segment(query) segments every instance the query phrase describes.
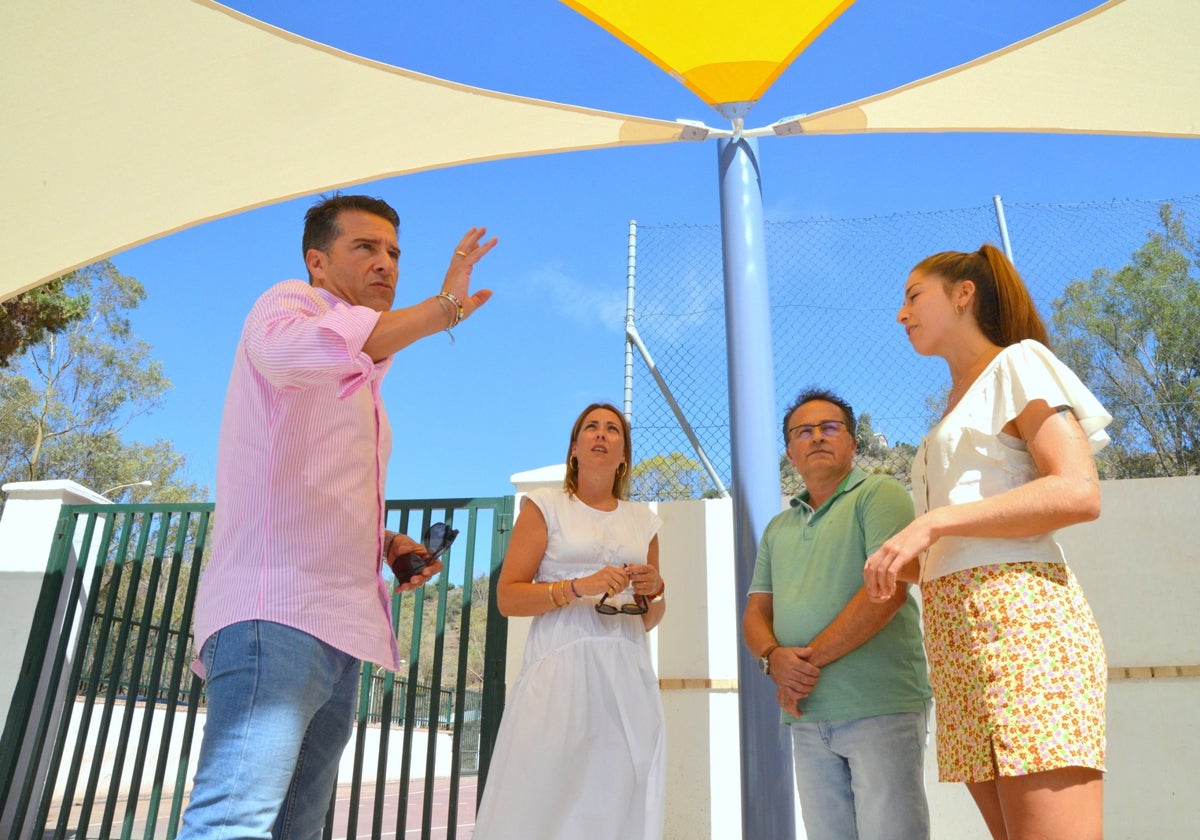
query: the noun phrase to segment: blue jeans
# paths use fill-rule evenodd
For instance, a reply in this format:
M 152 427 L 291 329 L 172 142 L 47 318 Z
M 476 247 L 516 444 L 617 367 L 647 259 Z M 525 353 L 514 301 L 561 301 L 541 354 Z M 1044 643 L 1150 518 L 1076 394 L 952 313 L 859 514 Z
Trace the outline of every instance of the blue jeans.
M 268 621 L 245 621 L 225 627 L 206 641 L 200 654 L 206 668 L 207 717 L 194 784 L 179 840 L 267 838 L 319 839 L 335 787 L 339 760 L 352 732 L 361 662 L 302 631 Z
M 924 755 L 928 737 L 929 704 L 924 712 L 894 714 L 842 721 L 801 721 L 791 723 L 796 781 L 807 840 L 922 840 L 929 837 L 929 816 L 924 784 Z

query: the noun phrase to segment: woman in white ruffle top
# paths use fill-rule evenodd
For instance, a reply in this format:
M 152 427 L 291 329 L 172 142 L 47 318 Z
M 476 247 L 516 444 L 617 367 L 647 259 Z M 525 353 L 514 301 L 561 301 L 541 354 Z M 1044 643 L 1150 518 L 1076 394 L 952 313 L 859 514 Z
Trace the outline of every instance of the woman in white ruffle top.
M 1109 442 L 1104 430 L 1112 418 L 1077 377 L 1049 351 L 1047 332 L 1025 285 L 1008 258 L 991 244 L 973 252 L 943 252 L 924 259 L 909 274 L 898 319 L 916 352 L 946 360 L 953 380 L 944 415 L 920 444 L 913 466 L 913 489 L 917 518 L 868 559 L 864 572 L 868 594 L 878 601 L 890 596 L 898 579 L 921 583 L 930 678 L 935 697 L 939 779 L 965 782 L 994 838 L 1053 837 L 1062 840 L 1099 840 L 1102 836 L 1106 660 L 1097 624 L 1053 534 L 1057 529 L 1098 517 L 1101 498 L 1093 455 Z

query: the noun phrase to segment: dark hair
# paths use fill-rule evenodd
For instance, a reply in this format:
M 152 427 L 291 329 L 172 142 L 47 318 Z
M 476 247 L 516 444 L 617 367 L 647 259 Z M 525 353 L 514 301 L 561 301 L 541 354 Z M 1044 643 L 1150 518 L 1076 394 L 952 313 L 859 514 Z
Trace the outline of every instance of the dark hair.
M 567 466 L 563 486 L 570 495 L 574 495 L 578 489 L 578 461 L 573 458 L 571 450 L 577 439 L 584 421 L 588 414 L 597 409 L 605 409 L 618 417 L 623 433 L 624 470 L 618 469 L 612 488 L 613 495 L 619 499 L 627 499 L 632 456 L 630 429 L 629 423 L 623 412 L 611 404 L 598 402 L 588 405 L 579 415 L 573 425 L 567 451 Z
M 972 281 L 976 290 L 973 300 L 972 311 L 984 335 L 997 346 L 1004 347 L 1032 338 L 1049 347 L 1047 330 L 1025 285 L 1011 261 L 995 246 L 985 243 L 979 250 L 970 253 L 947 251 L 927 257 L 914 267 L 912 271 L 941 277 L 950 287 L 967 279 Z
M 332 244 L 342 233 L 337 219 L 340 213 L 347 210 L 364 212 L 383 218 L 398 230 L 399 226 L 399 217 L 395 210 L 382 199 L 361 195 L 341 195 L 336 193 L 330 196 L 324 196 L 306 212 L 302 244 L 302 253 L 306 258 L 308 250 L 315 249 L 327 253 Z
M 827 389 L 812 387 L 801 392 L 794 402 L 785 412 L 783 416 L 783 437 L 785 446 L 788 442 L 788 423 L 793 413 L 799 408 L 812 401 L 824 401 L 835 405 L 841 410 L 849 433 L 852 437 L 856 437 L 856 418 L 852 406 L 842 398 L 833 392 Z

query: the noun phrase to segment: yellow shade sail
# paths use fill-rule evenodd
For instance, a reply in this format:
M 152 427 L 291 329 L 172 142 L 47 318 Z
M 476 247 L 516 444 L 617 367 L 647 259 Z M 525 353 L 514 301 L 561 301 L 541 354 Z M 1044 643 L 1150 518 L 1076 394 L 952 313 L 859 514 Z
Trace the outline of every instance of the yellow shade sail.
M 661 67 L 726 117 L 741 117 L 787 67 L 833 20 L 852 4 L 853 0 L 757 0 L 751 3 L 735 4 L 713 0 L 563 0 L 564 4 L 587 17 Z

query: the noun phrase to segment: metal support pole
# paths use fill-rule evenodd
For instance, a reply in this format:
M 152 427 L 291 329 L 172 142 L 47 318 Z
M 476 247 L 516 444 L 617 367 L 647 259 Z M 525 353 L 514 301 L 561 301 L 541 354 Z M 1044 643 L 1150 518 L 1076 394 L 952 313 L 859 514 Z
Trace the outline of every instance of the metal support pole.
M 780 722 L 773 682 L 762 675 L 741 636 L 740 617 L 746 608 L 758 543 L 766 524 L 780 509 L 780 484 L 769 302 L 761 186 L 756 139 L 738 137 L 719 140 L 718 144 L 730 411 L 735 554 L 735 582 L 739 637 L 738 668 L 742 827 L 743 840 L 794 840 L 795 816 L 790 743 Z
M 632 219 L 629 224 L 627 259 L 627 298 L 625 324 L 626 330 L 624 380 L 624 413 L 628 422 L 632 425 L 633 393 L 633 347 L 628 337 L 634 326 L 634 297 L 636 280 L 637 221 Z
M 1001 196 L 994 194 L 993 199 L 1002 246 L 1004 252 L 1010 262 L 1014 262 Z

